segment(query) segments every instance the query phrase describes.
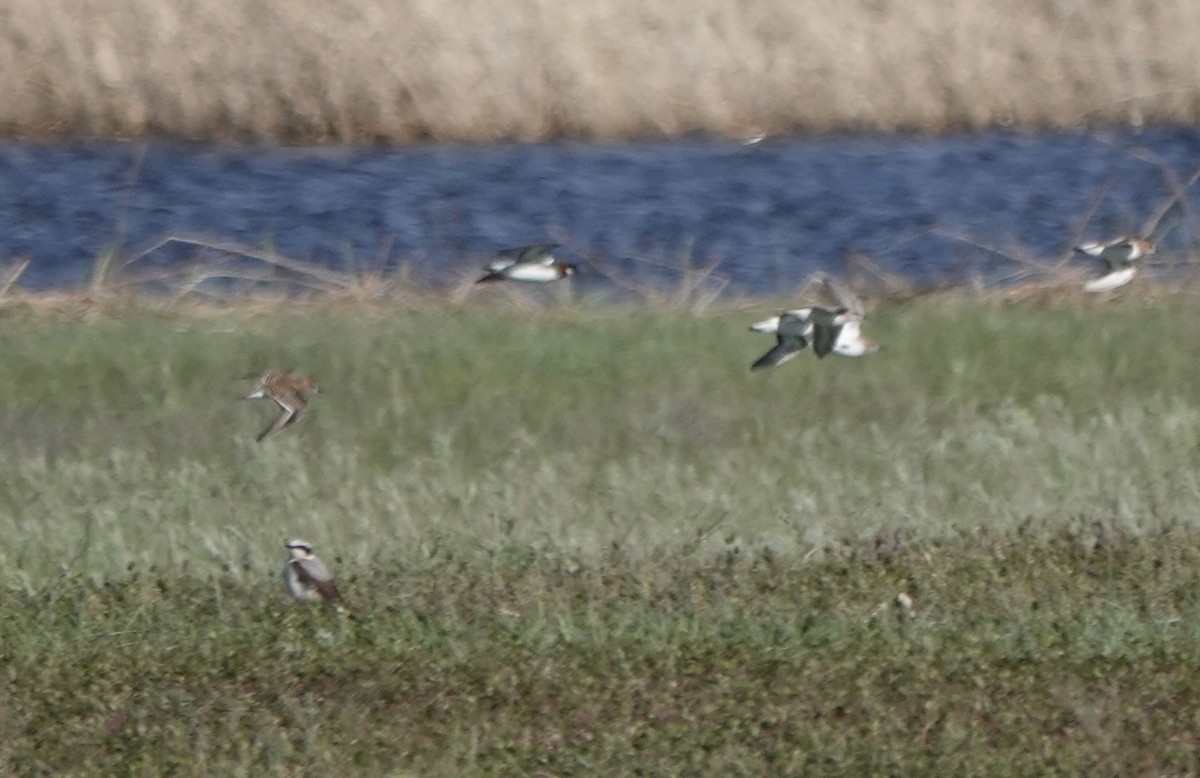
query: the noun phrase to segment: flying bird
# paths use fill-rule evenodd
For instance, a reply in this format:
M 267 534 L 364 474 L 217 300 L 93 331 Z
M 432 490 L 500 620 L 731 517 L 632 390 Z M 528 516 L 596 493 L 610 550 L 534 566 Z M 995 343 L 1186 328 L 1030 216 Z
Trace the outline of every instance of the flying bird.
M 1098 258 L 1103 261 L 1107 270 L 1105 275 L 1087 282 L 1082 288 L 1089 292 L 1101 292 L 1113 290 L 1130 282 L 1136 274 L 1138 268 L 1134 263 L 1144 257 L 1155 253 L 1155 246 L 1147 239 L 1120 237 L 1109 241 L 1086 243 L 1076 247 L 1076 251 Z
M 832 277 L 822 275 L 819 280 L 824 290 L 835 302 L 836 307 L 816 306 L 785 311 L 775 316 L 751 325 L 753 331 L 776 334 L 777 344 L 750 366 L 752 370 L 775 366 L 787 361 L 810 345 L 819 359 L 832 352 L 843 356 L 856 357 L 879 350 L 877 344 L 861 335 L 861 322 L 866 314 L 861 300 Z
M 294 376 L 290 372 L 281 370 L 269 370 L 260 377 L 258 383 L 253 390 L 241 396 L 241 399 L 251 399 L 270 398 L 279 406 L 280 412 L 270 425 L 256 437 L 256 441 L 260 442 L 297 422 L 307 413 L 309 402 L 307 394 L 320 392 L 317 383 L 311 378 Z
M 510 280 L 543 283 L 554 281 L 574 274 L 578 269 L 575 264 L 560 261 L 554 257 L 553 252 L 559 248 L 558 244 L 544 243 L 503 250 L 498 253 L 499 258 L 485 267 L 486 273 L 475 282 L 484 283 L 503 280 Z

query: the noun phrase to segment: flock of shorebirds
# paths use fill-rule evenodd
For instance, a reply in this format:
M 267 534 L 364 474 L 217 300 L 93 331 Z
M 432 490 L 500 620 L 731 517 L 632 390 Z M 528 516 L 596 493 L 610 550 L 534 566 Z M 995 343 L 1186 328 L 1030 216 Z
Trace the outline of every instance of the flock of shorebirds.
M 821 273 L 816 281 L 830 304 L 787 310 L 749 326 L 752 331 L 776 335 L 776 344 L 749 367 L 754 370 L 778 366 L 796 356 L 810 346 L 819 359 L 831 353 L 854 358 L 878 351 L 879 346 L 860 332 L 866 313 L 861 300 L 835 278 Z M 558 244 L 544 243 L 503 250 L 475 283 L 510 281 L 541 283 L 553 282 L 573 275 L 579 267 L 554 257 Z M 302 604 L 325 602 L 343 611 L 343 602 L 334 577 L 322 560 L 314 554 L 312 543 L 295 538 L 286 542 L 289 555 L 283 574 L 291 598 Z M 241 399 L 270 398 L 280 410 L 269 426 L 256 438 L 259 442 L 292 426 L 307 413 L 310 395 L 319 391 L 317 383 L 310 378 L 296 376 L 287 371 L 271 370 L 262 375 L 254 388 Z M 1107 273 L 1084 284 L 1087 292 L 1107 292 L 1129 283 L 1137 272 L 1137 261 L 1156 252 L 1153 244 L 1146 239 L 1123 237 L 1108 241 L 1081 244 L 1075 250 L 1101 260 Z

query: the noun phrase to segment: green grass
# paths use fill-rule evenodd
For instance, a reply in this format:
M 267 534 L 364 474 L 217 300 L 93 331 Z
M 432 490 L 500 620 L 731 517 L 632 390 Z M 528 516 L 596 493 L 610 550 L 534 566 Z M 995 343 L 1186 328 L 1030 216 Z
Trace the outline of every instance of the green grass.
M 1182 773 L 1200 771 L 1193 745 L 1200 664 L 1197 593 L 1200 486 L 1200 338 L 1200 310 L 1181 297 L 1040 307 L 962 300 L 883 305 L 866 325 L 883 350 L 862 360 L 801 358 L 764 374 L 746 368 L 773 340 L 745 329 L 773 305 L 732 305 L 705 315 L 559 306 L 531 316 L 485 305 L 403 312 L 360 306 L 160 313 L 132 306 L 85 318 L 8 309 L 0 333 L 0 567 L 7 592 L 0 605 L 0 771 L 107 774 L 909 774 Z M 252 441 L 274 411 L 268 403 L 235 402 L 239 379 L 269 366 L 293 367 L 323 386 L 304 422 L 260 446 Z M 308 537 L 339 574 L 354 617 L 290 607 L 278 577 L 288 536 Z M 901 591 L 916 600 L 911 613 L 894 604 Z

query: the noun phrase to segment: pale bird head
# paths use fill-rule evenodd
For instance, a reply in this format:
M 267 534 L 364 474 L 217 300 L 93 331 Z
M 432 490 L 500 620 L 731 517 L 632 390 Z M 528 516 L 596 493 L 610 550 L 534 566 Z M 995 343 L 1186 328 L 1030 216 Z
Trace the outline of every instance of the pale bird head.
M 285 545 L 291 554 L 292 558 L 299 559 L 305 559 L 313 557 L 312 545 L 307 541 L 299 539 L 293 539 L 287 541 Z

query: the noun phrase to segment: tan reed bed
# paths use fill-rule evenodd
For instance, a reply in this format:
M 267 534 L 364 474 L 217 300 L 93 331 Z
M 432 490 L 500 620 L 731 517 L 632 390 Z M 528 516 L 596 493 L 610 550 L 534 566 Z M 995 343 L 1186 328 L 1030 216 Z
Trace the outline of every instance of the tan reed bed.
M 1200 115 L 1200 61 L 1193 50 L 1200 31 L 1200 5 L 1193 3 L 949 0 L 765 0 L 761 2 L 630 0 L 562 3 L 533 0 L 487 3 L 458 0 L 290 0 L 182 2 L 81 0 L 70 3 L 11 0 L 0 11 L 0 133 L 25 137 L 122 137 L 156 135 L 202 139 L 259 139 L 307 142 L 534 139 L 558 136 L 617 138 L 703 131 L 734 136 L 793 131 L 908 130 L 935 132 L 996 126 L 1071 127 L 1084 123 L 1194 122 Z

